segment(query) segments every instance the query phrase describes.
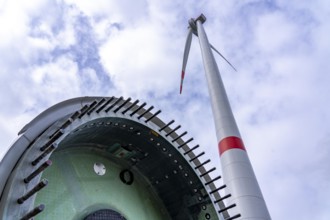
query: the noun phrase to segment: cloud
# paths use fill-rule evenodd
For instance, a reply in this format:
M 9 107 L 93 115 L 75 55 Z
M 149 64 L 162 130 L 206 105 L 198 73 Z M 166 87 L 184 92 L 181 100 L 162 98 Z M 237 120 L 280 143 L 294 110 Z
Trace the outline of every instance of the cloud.
M 175 71 L 175 67 L 171 68 L 174 58 L 166 56 L 167 47 L 164 43 L 165 41 L 160 31 L 157 33 L 157 27 L 145 25 L 140 28 L 125 29 L 112 36 L 109 40 L 101 49 L 100 53 L 103 64 L 119 89 L 121 91 L 130 94 L 144 94 L 148 91 L 154 90 L 154 93 L 158 93 L 163 94 L 169 86 L 175 84 L 177 77 L 173 74 Z M 159 51 L 164 51 L 163 53 L 159 53 Z

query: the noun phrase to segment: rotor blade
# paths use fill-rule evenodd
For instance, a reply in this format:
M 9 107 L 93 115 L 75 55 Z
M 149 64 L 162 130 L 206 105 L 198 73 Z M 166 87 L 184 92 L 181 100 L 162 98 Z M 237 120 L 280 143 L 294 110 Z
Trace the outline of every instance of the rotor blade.
M 218 50 L 213 47 L 214 46 L 210 44 L 210 47 L 222 57 L 233 69 L 237 72 L 237 71 L 233 65 L 221 54 Z
M 182 69 L 181 77 L 180 90 L 180 94 L 182 93 L 183 81 L 184 81 L 185 71 L 187 63 L 189 53 L 192 39 L 192 29 L 190 28 L 188 28 L 188 33 L 185 45 L 183 60 Z

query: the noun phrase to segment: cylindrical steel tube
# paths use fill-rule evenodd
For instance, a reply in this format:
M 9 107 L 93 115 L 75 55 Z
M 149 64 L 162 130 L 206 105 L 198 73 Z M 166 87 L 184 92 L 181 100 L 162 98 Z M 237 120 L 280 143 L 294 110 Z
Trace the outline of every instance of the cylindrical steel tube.
M 216 63 L 211 50 L 210 45 L 205 32 L 201 21 L 197 19 L 197 31 L 201 48 L 205 71 L 211 102 L 215 125 L 217 138 L 219 143 L 220 159 L 222 166 L 224 182 L 227 186 L 226 190 L 232 195 L 228 200 L 228 204 L 235 204 L 237 205 L 228 211 L 233 215 L 240 213 L 242 218 L 251 220 L 256 219 L 260 220 L 261 219 L 267 220 L 271 219 L 260 189 L 244 146 L 230 106 L 224 86 Z

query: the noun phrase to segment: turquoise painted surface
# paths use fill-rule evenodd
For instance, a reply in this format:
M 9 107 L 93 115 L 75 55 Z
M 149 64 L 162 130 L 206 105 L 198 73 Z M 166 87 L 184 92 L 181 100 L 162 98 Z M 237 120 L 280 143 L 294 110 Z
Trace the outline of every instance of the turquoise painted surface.
M 45 210 L 35 218 L 36 220 L 51 219 L 81 220 L 88 214 L 100 209 L 113 209 L 120 213 L 128 220 L 144 220 L 148 219 L 159 220 L 166 220 L 170 219 L 161 202 L 144 182 L 136 178 L 132 185 L 127 185 L 121 182 L 119 178 L 119 173 L 123 168 L 119 165 L 113 162 L 108 158 L 91 151 L 73 150 L 63 150 L 58 152 L 54 152 L 51 157 L 53 165 L 44 172 L 42 177 L 49 180 L 48 186 L 38 193 L 35 200 L 35 206 L 39 204 L 45 204 Z M 106 168 L 106 173 L 102 176 L 96 174 L 93 167 L 95 162 L 104 164 Z

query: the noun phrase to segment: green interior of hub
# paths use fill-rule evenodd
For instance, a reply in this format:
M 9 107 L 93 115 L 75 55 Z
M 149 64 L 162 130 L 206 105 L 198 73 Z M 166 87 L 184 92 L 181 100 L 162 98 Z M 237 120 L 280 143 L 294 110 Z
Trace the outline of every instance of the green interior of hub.
M 48 184 L 44 189 L 37 193 L 35 205 L 45 204 L 45 210 L 36 217 L 35 220 L 50 219 L 82 220 L 88 215 L 98 210 L 106 209 L 110 209 L 122 214 L 125 219 L 141 219 L 166 220 L 170 219 L 162 203 L 152 191 L 146 182 L 142 181 L 136 177 L 131 185 L 124 184 L 119 177 L 120 172 L 124 169 L 118 163 L 114 163 L 108 158 L 86 149 L 83 150 L 65 149 L 53 153 L 51 157 L 53 164 L 43 173 L 42 178 L 48 179 Z M 104 175 L 98 175 L 94 169 L 94 163 L 102 164 L 105 168 Z

